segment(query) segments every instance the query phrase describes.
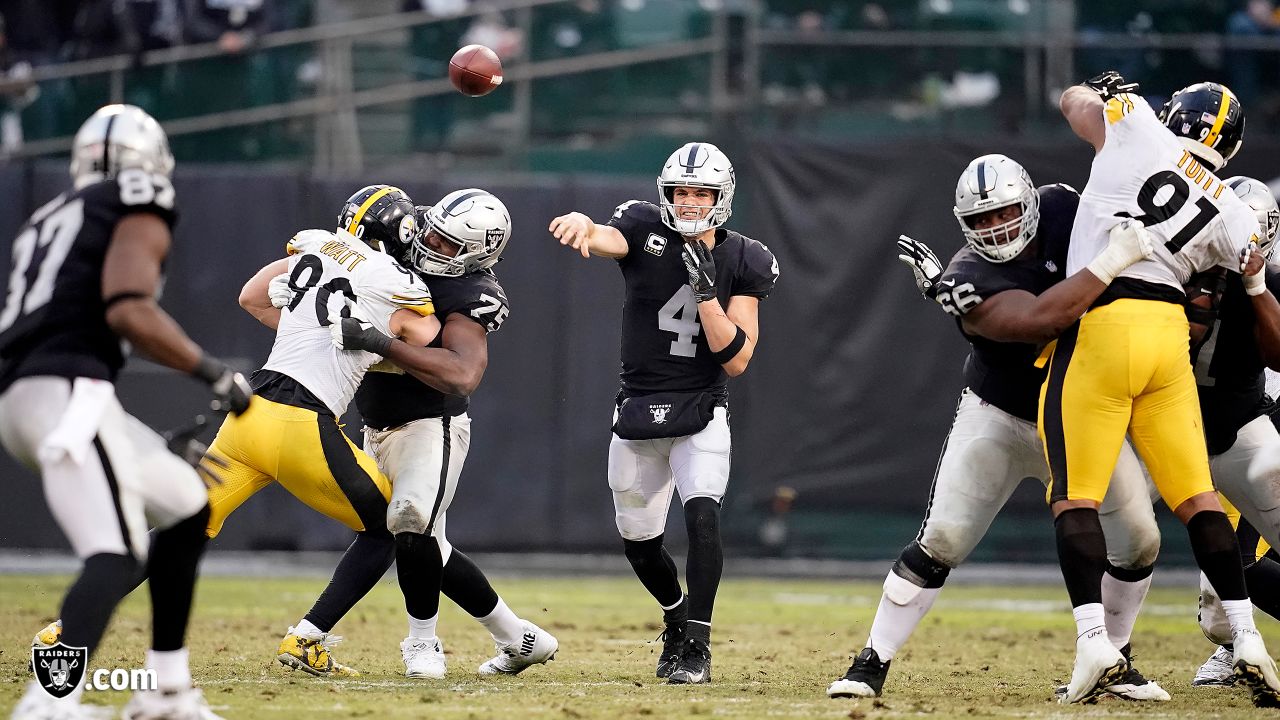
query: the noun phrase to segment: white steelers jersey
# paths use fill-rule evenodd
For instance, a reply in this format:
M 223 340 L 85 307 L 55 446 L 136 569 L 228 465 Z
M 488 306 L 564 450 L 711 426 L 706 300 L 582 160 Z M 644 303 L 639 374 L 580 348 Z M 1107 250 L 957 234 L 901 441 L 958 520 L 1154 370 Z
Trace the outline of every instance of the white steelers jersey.
M 1102 150 L 1095 156 L 1073 226 L 1066 273 L 1071 274 L 1085 267 L 1107 246 L 1110 229 L 1125 217 L 1141 219 L 1151 233 L 1156 255 L 1132 265 L 1119 276 L 1181 289 L 1192 274 L 1220 265 L 1238 271 L 1239 253 L 1259 232 L 1255 214 L 1181 143 L 1158 119 L 1143 97 L 1124 93 L 1108 100 L 1104 109 L 1106 136 Z
M 403 307 L 427 316 L 435 312 L 430 293 L 423 282 L 392 259 L 344 231 L 305 230 L 288 242 L 290 286 L 294 291 L 293 300 L 282 311 L 276 339 L 264 368 L 289 376 L 315 395 L 337 416 L 344 412 L 369 367 L 381 360 L 379 355 L 362 351 L 343 351 L 333 345 L 329 318 L 344 313 L 367 322 L 384 334 L 391 335 L 388 322 L 392 314 Z

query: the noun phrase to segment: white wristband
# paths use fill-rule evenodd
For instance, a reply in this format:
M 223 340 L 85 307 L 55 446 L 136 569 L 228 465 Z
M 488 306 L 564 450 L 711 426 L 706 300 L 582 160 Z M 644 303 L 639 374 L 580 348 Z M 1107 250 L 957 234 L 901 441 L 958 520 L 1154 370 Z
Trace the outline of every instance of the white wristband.
M 1250 296 L 1256 296 L 1261 294 L 1267 290 L 1265 279 L 1265 270 L 1254 275 L 1247 275 L 1243 276 L 1243 282 L 1246 293 Z
M 1132 264 L 1129 258 L 1118 248 L 1113 246 L 1108 246 L 1090 263 L 1085 268 L 1105 284 L 1109 285 L 1124 270 Z

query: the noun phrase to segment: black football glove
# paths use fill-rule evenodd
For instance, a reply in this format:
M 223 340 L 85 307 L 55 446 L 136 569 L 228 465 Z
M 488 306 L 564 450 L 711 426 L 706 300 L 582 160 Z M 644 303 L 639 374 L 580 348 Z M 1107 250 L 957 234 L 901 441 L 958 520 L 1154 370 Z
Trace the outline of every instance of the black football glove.
M 237 415 L 245 411 L 249 406 L 252 390 L 248 382 L 242 374 L 233 370 L 221 361 L 204 355 L 193 374 L 210 385 L 215 397 L 211 404 L 211 409 L 215 411 L 229 412 Z
M 912 270 L 918 289 L 924 297 L 935 300 L 937 293 L 937 284 L 942 275 L 943 269 L 937 256 L 926 244 L 901 234 L 896 243 L 900 251 L 898 258 Z
M 683 260 L 689 277 L 689 284 L 694 294 L 696 301 L 700 302 L 717 299 L 715 284 L 715 264 L 711 252 L 701 240 L 695 240 L 691 242 L 685 242 L 682 249 Z
M 1085 81 L 1083 85 L 1096 92 L 1105 101 L 1116 95 L 1138 91 L 1138 82 L 1126 82 L 1123 76 L 1116 71 L 1110 70 Z
M 350 351 L 364 351 L 385 356 L 389 350 L 393 339 L 375 328 L 370 323 L 351 317 L 335 318 L 330 327 L 334 345 L 340 349 Z
M 205 415 L 198 415 L 193 422 L 183 427 L 168 431 L 163 434 L 169 450 L 194 468 L 206 486 L 211 488 L 223 484 L 219 471 L 229 468 L 229 463 L 224 459 L 208 452 L 208 446 L 196 437 L 208 425 Z

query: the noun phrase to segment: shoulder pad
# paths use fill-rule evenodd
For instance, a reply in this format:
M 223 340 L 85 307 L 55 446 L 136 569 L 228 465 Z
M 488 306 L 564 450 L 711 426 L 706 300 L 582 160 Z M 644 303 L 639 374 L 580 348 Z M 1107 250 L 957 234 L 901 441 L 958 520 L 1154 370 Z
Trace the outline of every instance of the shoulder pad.
M 1003 276 L 998 267 L 977 255 L 972 249 L 966 247 L 957 253 L 944 271 L 938 282 L 938 300 L 945 310 L 959 317 L 985 299 L 1005 290 L 1016 288 L 1016 283 Z
M 651 202 L 638 200 L 630 200 L 621 204 L 616 208 L 612 217 L 614 219 L 621 219 L 625 217 L 635 222 L 660 222 L 660 213 L 658 207 Z
M 309 229 L 298 232 L 286 244 L 286 253 L 290 255 L 309 252 L 322 246 L 335 238 L 334 233 L 326 230 L 314 229 Z
M 764 244 L 751 238 L 739 235 L 743 243 L 742 270 L 741 277 L 733 290 L 733 294 L 754 296 L 761 299 L 767 298 L 772 291 L 780 274 L 780 270 L 776 257 Z

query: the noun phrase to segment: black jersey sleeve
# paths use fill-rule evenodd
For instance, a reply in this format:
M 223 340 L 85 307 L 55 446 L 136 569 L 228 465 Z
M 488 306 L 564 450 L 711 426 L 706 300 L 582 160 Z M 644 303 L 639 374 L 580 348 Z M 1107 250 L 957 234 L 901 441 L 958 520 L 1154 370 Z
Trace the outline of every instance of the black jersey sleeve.
M 1271 293 L 1278 298 L 1280 298 L 1280 272 L 1278 272 L 1269 265 L 1265 267 L 1266 279 L 1266 286 Z
M 510 306 L 504 291 L 492 271 L 485 270 L 471 273 L 452 282 L 431 284 L 436 307 L 443 310 L 446 315 L 459 314 L 479 324 L 489 333 L 497 331 L 509 316 Z
M 1039 200 L 1039 217 L 1037 229 L 1037 237 L 1040 244 L 1042 257 L 1056 264 L 1058 268 L 1065 268 L 1067 264 L 1067 255 L 1071 233 L 1080 198 L 1079 193 L 1069 185 L 1059 183 L 1041 186 L 1038 190 Z
M 174 188 L 168 178 L 162 175 L 149 173 L 137 168 L 120 171 L 115 178 L 98 183 L 86 190 L 85 197 L 90 207 L 85 210 L 109 213 L 117 218 L 136 213 L 149 213 L 158 216 L 172 229 L 177 221 L 177 217 Z
M 944 271 L 937 284 L 937 301 L 945 311 L 957 317 L 963 316 L 984 300 L 1003 291 L 1018 287 L 1017 282 L 1000 271 L 991 263 L 982 258 L 970 248 L 965 247 L 955 255 Z
M 628 243 L 628 258 L 641 249 L 649 236 L 655 230 L 654 225 L 661 223 L 660 212 L 656 205 L 644 201 L 630 200 L 618 206 L 607 224 L 619 230 Z
M 776 258 L 764 244 L 749 238 L 744 237 L 742 265 L 739 272 L 735 277 L 731 295 L 744 295 L 764 299 L 771 293 L 779 276 L 779 268 Z

